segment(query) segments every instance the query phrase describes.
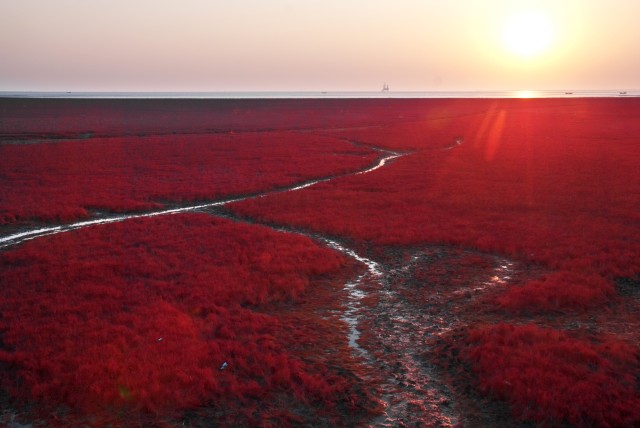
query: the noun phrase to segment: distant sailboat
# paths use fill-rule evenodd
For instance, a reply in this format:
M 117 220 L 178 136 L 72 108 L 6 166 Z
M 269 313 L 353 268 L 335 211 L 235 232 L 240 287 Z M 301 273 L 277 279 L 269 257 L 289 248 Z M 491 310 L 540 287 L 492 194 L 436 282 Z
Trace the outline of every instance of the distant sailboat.
M 389 90 L 389 85 L 386 83 L 383 84 L 382 92 L 388 92 Z

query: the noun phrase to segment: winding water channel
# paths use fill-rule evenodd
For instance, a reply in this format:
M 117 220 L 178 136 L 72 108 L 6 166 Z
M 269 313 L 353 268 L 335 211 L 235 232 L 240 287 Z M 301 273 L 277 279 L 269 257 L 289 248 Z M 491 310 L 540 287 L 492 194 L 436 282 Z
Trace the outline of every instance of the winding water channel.
M 311 180 L 303 183 L 255 194 L 226 199 L 202 204 L 184 206 L 176 208 L 153 211 L 137 214 L 117 215 L 105 216 L 100 218 L 72 223 L 28 230 L 0 237 L 0 249 L 19 244 L 23 242 L 41 237 L 70 231 L 95 225 L 119 222 L 131 219 L 183 213 L 193 211 L 222 206 L 228 204 L 245 200 L 264 197 L 275 194 L 300 190 L 322 182 L 326 182 L 338 178 L 353 175 L 368 173 L 378 169 L 385 165 L 389 161 L 404 155 L 404 154 L 394 152 L 381 149 L 375 149 L 387 154 L 373 165 L 369 166 L 365 169 L 350 173 Z
M 421 356 L 424 352 L 423 344 L 426 337 L 441 334 L 454 327 L 455 321 L 444 309 L 443 301 L 435 301 L 429 310 L 412 304 L 392 284 L 404 275 L 410 277 L 413 268 L 429 261 L 430 251 L 416 251 L 408 258 L 399 258 L 391 263 L 372 260 L 347 247 L 344 243 L 329 238 L 284 228 L 268 227 L 291 233 L 303 234 L 363 264 L 366 270 L 344 285 L 347 296 L 342 317 L 349 327 L 348 342 L 355 355 L 361 358 L 375 370 L 379 370 L 377 377 L 381 382 L 381 399 L 385 408 L 384 413 L 371 423 L 375 426 L 387 427 L 396 426 L 454 426 L 458 420 L 454 407 L 450 405 L 449 393 L 436 378 L 434 368 L 425 363 Z M 317 179 L 270 191 L 205 203 L 130 215 L 110 215 L 85 221 L 26 230 L 0 237 L 0 249 L 16 245 L 29 240 L 102 224 L 114 223 L 138 218 L 177 214 L 201 210 L 216 214 L 216 209 L 231 203 L 286 192 L 296 191 L 340 177 L 369 173 L 383 167 L 390 161 L 406 154 L 374 148 L 384 155 L 372 166 L 347 174 Z M 460 298 L 468 298 L 469 294 L 479 292 L 488 287 L 508 281 L 512 265 L 509 261 L 495 258 L 495 267 L 485 279 L 472 288 L 456 290 Z M 377 345 L 363 340 L 366 345 L 360 343 L 363 321 L 367 321 L 368 335 L 376 337 Z M 371 293 L 376 293 L 377 305 L 373 308 L 362 304 L 362 299 Z M 381 359 L 376 347 L 384 347 L 385 358 Z

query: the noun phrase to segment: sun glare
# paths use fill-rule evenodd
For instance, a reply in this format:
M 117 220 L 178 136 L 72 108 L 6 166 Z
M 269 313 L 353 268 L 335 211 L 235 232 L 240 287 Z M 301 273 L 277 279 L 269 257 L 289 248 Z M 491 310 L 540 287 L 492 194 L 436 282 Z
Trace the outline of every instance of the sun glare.
M 521 91 L 516 91 L 514 95 L 515 98 L 535 98 L 538 96 L 536 91 L 526 90 L 519 90 Z
M 523 11 L 511 16 L 506 23 L 502 34 L 503 42 L 510 53 L 519 57 L 527 59 L 539 56 L 547 51 L 550 47 L 553 40 L 553 29 L 549 20 L 544 14 L 533 11 Z

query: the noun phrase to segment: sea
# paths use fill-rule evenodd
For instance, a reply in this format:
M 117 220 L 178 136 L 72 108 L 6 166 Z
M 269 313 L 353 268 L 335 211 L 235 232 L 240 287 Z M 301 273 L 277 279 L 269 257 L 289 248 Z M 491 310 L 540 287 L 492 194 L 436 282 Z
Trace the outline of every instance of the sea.
M 640 89 L 633 90 L 524 90 L 502 91 L 355 91 L 348 92 L 328 91 L 276 92 L 278 91 L 248 92 L 18 92 L 0 91 L 0 98 L 37 98 L 102 99 L 325 99 L 394 98 L 509 98 L 587 98 L 618 97 L 640 97 Z

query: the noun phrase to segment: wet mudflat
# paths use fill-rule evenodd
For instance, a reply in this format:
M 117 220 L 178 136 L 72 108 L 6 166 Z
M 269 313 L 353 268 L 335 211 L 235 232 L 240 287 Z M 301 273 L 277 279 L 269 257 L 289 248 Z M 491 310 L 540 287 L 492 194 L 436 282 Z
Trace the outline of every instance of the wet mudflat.
M 355 321 L 359 336 L 353 350 L 361 355 L 370 368 L 369 375 L 377 384 L 384 411 L 372 421 L 372 425 L 386 427 L 410 426 L 447 427 L 474 422 L 459 404 L 456 392 L 448 383 L 446 372 L 436 364 L 437 358 L 435 344 L 443 337 L 469 321 L 468 311 L 473 304 L 502 291 L 508 286 L 536 274 L 519 263 L 495 256 L 443 246 L 429 246 L 420 248 L 368 247 L 367 256 L 376 257 L 375 270 L 370 269 L 349 285 L 353 298 L 348 300 L 350 317 Z M 483 423 L 490 424 L 497 420 L 494 415 Z

